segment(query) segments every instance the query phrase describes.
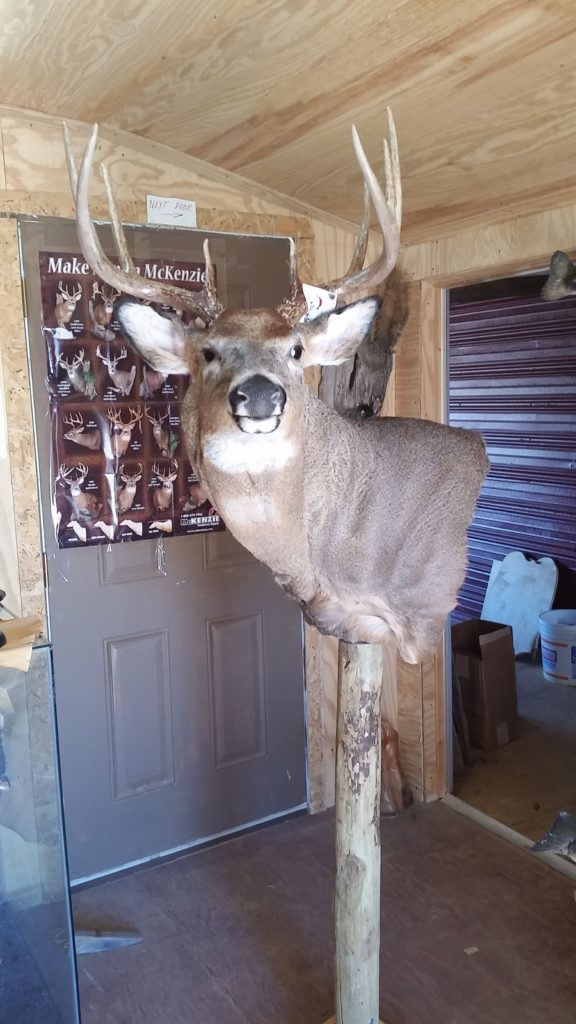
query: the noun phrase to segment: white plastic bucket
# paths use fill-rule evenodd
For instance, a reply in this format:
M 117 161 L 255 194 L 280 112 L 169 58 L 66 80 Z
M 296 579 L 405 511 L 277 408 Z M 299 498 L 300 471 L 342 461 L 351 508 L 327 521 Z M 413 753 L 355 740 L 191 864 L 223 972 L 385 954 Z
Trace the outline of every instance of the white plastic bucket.
M 576 609 L 559 609 L 540 614 L 539 618 L 541 639 L 543 672 L 545 677 L 548 681 L 561 683 L 576 686 Z

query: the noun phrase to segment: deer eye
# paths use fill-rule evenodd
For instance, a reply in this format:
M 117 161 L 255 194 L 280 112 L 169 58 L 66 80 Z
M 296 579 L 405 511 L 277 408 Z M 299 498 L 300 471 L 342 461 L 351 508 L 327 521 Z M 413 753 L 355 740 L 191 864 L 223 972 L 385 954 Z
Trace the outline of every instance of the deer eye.
M 208 363 L 212 362 L 216 357 L 216 353 L 213 349 L 206 347 L 202 348 L 202 352 L 205 362 Z
M 296 360 L 300 360 L 303 352 L 303 348 L 301 344 L 296 344 L 291 348 L 290 353 L 291 357 Z

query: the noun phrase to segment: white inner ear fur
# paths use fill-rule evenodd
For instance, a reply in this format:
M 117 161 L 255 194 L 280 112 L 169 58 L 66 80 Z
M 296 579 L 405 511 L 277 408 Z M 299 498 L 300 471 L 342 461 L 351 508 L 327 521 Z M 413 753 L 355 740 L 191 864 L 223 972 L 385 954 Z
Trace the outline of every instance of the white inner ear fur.
M 303 365 L 336 365 L 351 357 L 355 353 L 366 337 L 380 306 L 380 300 L 376 298 L 368 298 L 345 307 L 340 311 L 328 314 L 306 326 L 304 338 L 304 351 L 302 361 Z
M 162 316 L 149 306 L 134 302 L 127 302 L 122 304 L 118 310 L 118 319 L 123 331 L 142 357 L 151 368 L 166 374 L 188 374 L 190 370 L 187 358 L 187 344 L 181 333 L 181 326 L 168 318 Z

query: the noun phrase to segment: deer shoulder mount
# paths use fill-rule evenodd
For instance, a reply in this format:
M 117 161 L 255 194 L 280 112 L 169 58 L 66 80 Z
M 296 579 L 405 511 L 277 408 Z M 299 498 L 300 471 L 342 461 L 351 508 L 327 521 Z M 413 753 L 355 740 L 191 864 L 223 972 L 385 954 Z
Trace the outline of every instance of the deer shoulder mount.
M 576 266 L 565 252 L 558 250 L 553 253 L 551 258 L 548 276 L 540 295 L 547 301 L 553 301 L 576 295 Z
M 401 655 L 411 663 L 436 646 L 464 575 L 467 551 L 466 534 L 488 463 L 480 434 L 425 421 L 397 418 L 345 419 L 315 397 L 304 382 L 304 367 L 337 364 L 353 356 L 371 330 L 381 304 L 379 296 L 353 301 L 308 323 L 302 319 L 307 307 L 297 274 L 295 251 L 292 244 L 290 294 L 279 307 L 247 310 L 223 307 L 218 298 L 208 242 L 204 243 L 206 282 L 202 292 L 193 294 L 167 283 L 140 279 L 130 258 L 105 170 L 110 216 L 121 266 L 115 266 L 103 253 L 89 210 L 89 184 L 98 135 L 95 126 L 78 173 L 67 138 L 68 167 L 76 202 L 77 228 L 84 256 L 102 282 L 134 298 L 120 300 L 114 312 L 126 337 L 149 366 L 162 375 L 190 375 L 190 383 L 182 408 L 183 436 L 189 458 L 212 505 L 217 508 L 240 543 L 271 568 L 279 585 L 300 603 L 306 620 L 323 632 L 348 641 L 378 643 L 395 637 Z M 354 128 L 354 150 L 383 235 L 383 251 L 373 264 L 323 286 L 341 300 L 383 285 L 395 266 L 399 251 L 401 196 L 397 147 L 392 117 L 389 112 L 389 140 L 384 143 L 386 182 L 384 192 L 370 165 Z M 205 324 L 205 330 L 164 316 L 135 299 L 167 304 Z

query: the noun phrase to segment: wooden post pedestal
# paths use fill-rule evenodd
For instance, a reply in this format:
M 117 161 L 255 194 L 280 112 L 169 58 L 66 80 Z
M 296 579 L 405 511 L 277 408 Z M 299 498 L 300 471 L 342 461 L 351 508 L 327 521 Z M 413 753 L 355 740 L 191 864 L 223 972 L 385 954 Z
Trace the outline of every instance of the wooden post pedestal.
M 379 1024 L 380 886 L 380 813 L 381 689 L 384 664 L 381 645 L 356 645 L 340 642 L 337 732 L 336 779 L 335 994 L 336 1015 L 327 1024 Z

